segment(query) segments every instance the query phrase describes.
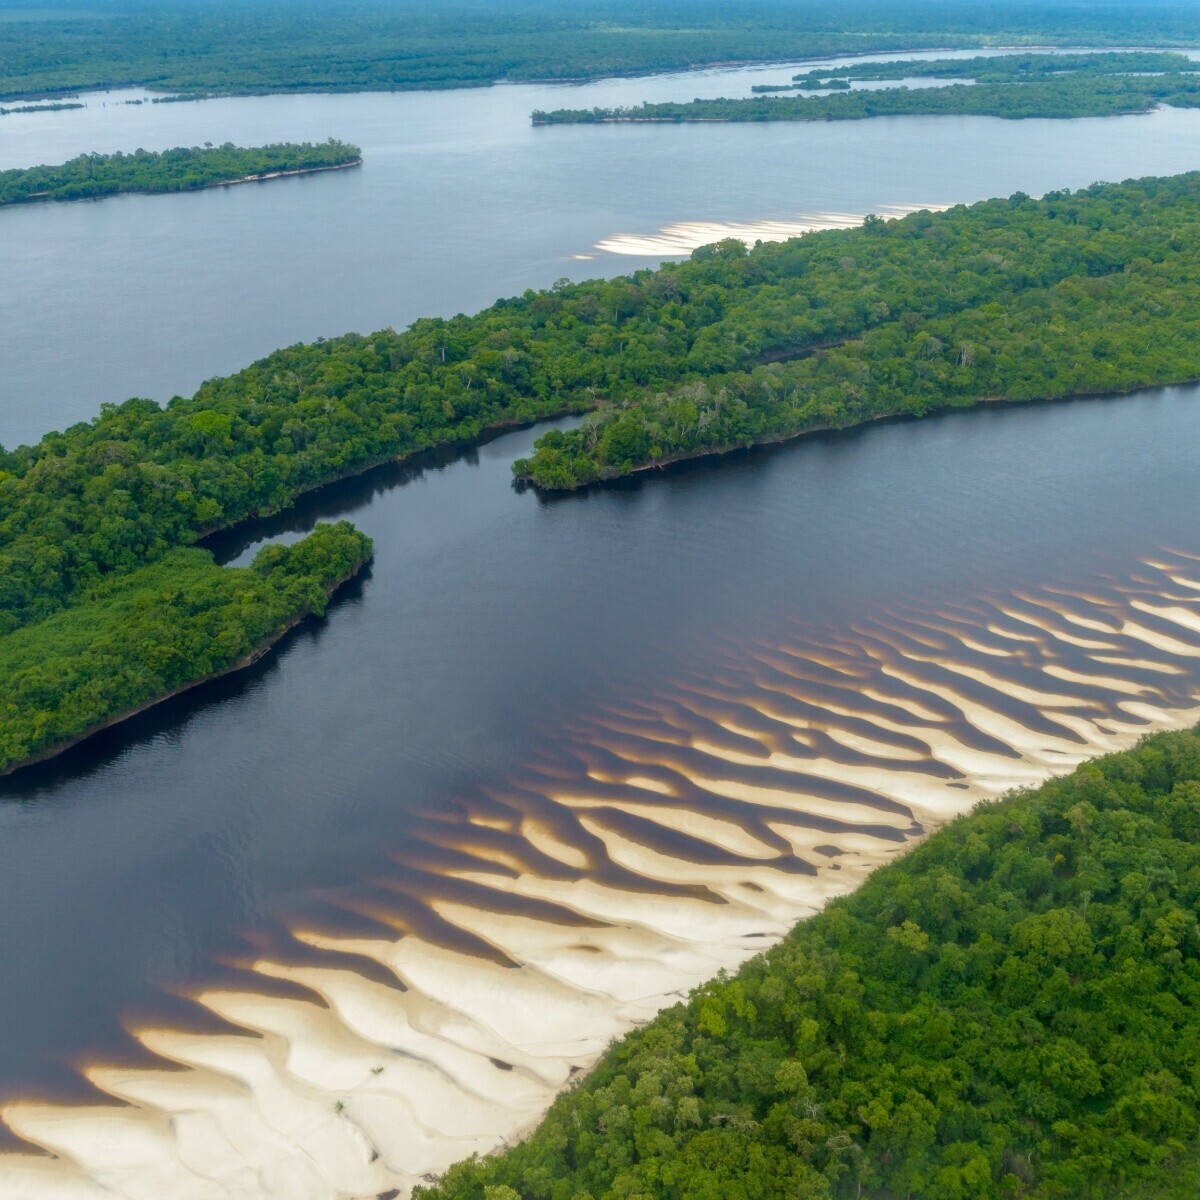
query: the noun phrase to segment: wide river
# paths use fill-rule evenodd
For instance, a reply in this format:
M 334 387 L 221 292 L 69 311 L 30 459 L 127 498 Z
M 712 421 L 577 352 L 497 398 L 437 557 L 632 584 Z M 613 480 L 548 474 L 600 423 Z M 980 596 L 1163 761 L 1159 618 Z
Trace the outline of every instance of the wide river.
M 313 498 L 299 512 L 220 547 L 231 558 L 265 536 L 293 536 L 322 516 L 349 515 L 377 542 L 374 571 L 255 670 L 200 690 L 3 786 L 0 816 L 0 1105 L 13 1142 L 0 1156 L 4 1199 L 379 1196 L 520 1130 L 609 1039 L 723 966 L 731 966 L 925 830 L 983 798 L 1197 715 L 1200 680 L 1200 390 L 1179 387 L 1121 399 L 987 410 L 809 440 L 550 503 L 511 487 L 508 465 L 536 436 L 514 432 L 473 452 L 376 473 Z M 782 68 L 591 84 L 392 96 L 301 97 L 108 107 L 0 120 L 0 166 L 58 159 L 82 149 L 339 136 L 364 145 L 364 170 L 186 195 L 0 211 L 0 294 L 5 304 L 0 440 L 12 445 L 136 392 L 165 398 L 287 341 L 463 309 L 566 275 L 621 271 L 656 261 L 646 238 L 688 239 L 702 223 L 778 223 L 1200 167 L 1200 112 L 1060 124 L 941 118 L 808 126 L 528 127 L 531 108 L 726 94 L 790 74 Z

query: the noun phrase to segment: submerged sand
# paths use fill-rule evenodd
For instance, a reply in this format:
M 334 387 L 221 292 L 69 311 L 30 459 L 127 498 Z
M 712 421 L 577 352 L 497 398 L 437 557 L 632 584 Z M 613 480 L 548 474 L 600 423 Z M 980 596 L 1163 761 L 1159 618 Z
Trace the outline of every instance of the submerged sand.
M 356 908 L 395 936 L 346 937 L 297 926 L 296 939 L 325 953 L 324 966 L 267 954 L 253 964 L 253 985 L 201 991 L 199 1001 L 230 1024 L 225 1035 L 140 1026 L 133 1033 L 162 1066 L 83 1065 L 98 1098 L 91 1107 L 11 1102 L 2 1111 L 7 1126 L 46 1153 L 0 1154 L 0 1194 L 7 1199 L 340 1200 L 407 1191 L 460 1157 L 500 1147 L 531 1127 L 565 1083 L 593 1064 L 611 1039 L 646 1021 L 723 968 L 734 968 L 944 821 L 1015 786 L 1036 783 L 1157 729 L 1187 726 L 1200 720 L 1200 559 L 1165 549 L 1122 579 L 1100 578 L 966 600 L 937 612 L 878 607 L 872 619 L 834 630 L 801 625 L 777 645 L 737 639 L 706 647 L 650 693 L 603 696 L 559 729 L 522 774 L 465 800 L 466 816 L 427 822 L 420 854 L 397 847 L 396 860 L 425 868 L 420 885 L 402 873 L 373 880 Z

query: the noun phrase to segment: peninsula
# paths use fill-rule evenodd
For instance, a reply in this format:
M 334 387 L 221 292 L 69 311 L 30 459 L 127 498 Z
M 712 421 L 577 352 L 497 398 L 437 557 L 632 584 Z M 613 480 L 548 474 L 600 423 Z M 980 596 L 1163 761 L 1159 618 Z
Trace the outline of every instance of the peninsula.
M 3 751 L 8 767 L 137 704 L 123 692 L 74 718 L 75 696 L 105 695 L 113 660 L 89 657 L 78 631 L 98 624 L 89 606 L 108 603 L 104 624 L 118 655 L 135 658 L 147 622 L 173 628 L 176 597 L 196 590 L 171 578 L 198 565 L 175 555 L 211 532 L 286 509 L 305 491 L 428 448 L 473 442 L 496 429 L 572 412 L 591 412 L 580 430 L 545 434 L 516 473 L 546 490 L 568 489 L 670 461 L 900 414 L 911 416 L 997 399 L 1028 400 L 1119 391 L 1200 378 L 1200 173 L 985 202 L 757 246 L 728 241 L 696 251 L 690 260 L 616 279 L 569 283 L 503 300 L 474 316 L 419 320 L 406 330 L 351 335 L 289 347 L 164 407 L 143 398 L 105 407 L 95 420 L 0 454 L 0 659 L 32 671 L 18 707 L 26 730 Z M 209 628 L 217 630 L 223 665 L 234 663 L 299 610 L 265 601 L 270 617 L 247 628 L 237 601 L 247 577 L 208 564 Z M 188 666 L 159 677 L 131 667 L 147 697 L 208 673 Z M 159 572 L 139 603 L 117 603 L 122 587 L 139 588 L 139 570 Z
M 294 546 L 267 545 L 248 568 L 219 568 L 207 552 L 197 548 L 177 549 L 150 566 L 94 583 L 69 609 L 0 638 L 0 675 L 6 682 L 0 705 L 0 775 L 53 756 L 95 734 L 195 686 L 254 664 L 307 616 L 323 614 L 332 595 L 371 560 L 372 542 L 345 521 L 334 525 L 321 525 Z
M 127 193 L 149 194 L 185 191 L 359 166 L 362 162 L 360 147 L 332 139 L 322 143 L 283 143 L 257 147 L 238 147 L 228 143 L 218 147 L 179 147 L 158 153 L 140 149 L 130 153 L 84 154 L 58 165 L 0 171 L 0 206 L 29 202 L 78 200 Z

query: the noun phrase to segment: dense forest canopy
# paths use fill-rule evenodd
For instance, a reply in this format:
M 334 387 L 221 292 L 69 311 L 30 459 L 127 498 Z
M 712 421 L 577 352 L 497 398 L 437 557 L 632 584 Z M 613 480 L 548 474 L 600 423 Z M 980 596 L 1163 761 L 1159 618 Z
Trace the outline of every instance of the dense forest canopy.
M 0 775 L 15 765 L 76 740 L 89 731 L 193 683 L 213 677 L 254 656 L 305 616 L 324 613 L 331 592 L 371 557 L 371 540 L 345 522 L 322 526 L 293 546 L 269 545 L 259 552 L 250 568 L 218 568 L 209 552 L 196 548 L 176 550 L 150 566 L 101 581 L 70 608 L 41 623 L 0 637 Z
M 964 288 L 976 270 L 1024 273 L 1014 256 L 1022 252 L 1018 241 L 1001 251 L 983 238 L 972 253 L 960 242 L 952 259 L 958 275 L 934 306 L 915 307 L 879 279 L 902 260 L 913 227 L 948 230 L 930 215 L 895 224 L 872 219 L 848 244 L 862 255 L 842 255 L 837 268 L 843 288 L 861 284 L 861 309 L 847 320 L 822 311 L 820 298 L 813 296 L 818 335 L 789 350 L 768 349 L 763 361 L 748 371 L 732 371 L 669 390 L 632 396 L 603 406 L 576 431 L 551 431 L 536 441 L 534 455 L 513 465 L 518 475 L 548 490 L 568 489 L 657 464 L 892 416 L 920 417 L 935 411 L 997 400 L 1028 401 L 1127 391 L 1153 383 L 1176 383 L 1200 378 L 1200 255 L 1184 226 L 1160 225 L 1152 209 L 1135 204 L 1132 209 L 1105 206 L 1084 218 L 1095 237 L 1091 261 L 1061 275 L 1026 276 L 1017 287 L 996 288 L 980 302 L 970 298 L 987 290 L 980 277 Z M 1066 197 L 1051 193 L 1039 202 L 1016 196 L 1009 204 L 1013 233 L 1023 225 L 1021 210 L 1055 221 L 1079 219 L 1058 206 Z M 1120 231 L 1137 210 L 1150 238 L 1127 257 L 1107 237 Z M 735 262 L 752 258 L 741 243 L 731 241 L 703 252 Z M 796 296 L 791 316 L 799 322 L 806 300 Z M 925 257 L 922 249 L 914 249 L 913 265 Z
M 891 1200 L 1150 1200 L 1196 1196 L 1200 1110 L 1200 736 L 1196 731 L 1151 737 L 1135 750 L 1095 760 L 1064 778 L 975 810 L 870 877 L 858 891 L 798 926 L 782 944 L 615 1044 L 583 1084 L 561 1096 L 529 1140 L 494 1157 L 453 1167 L 439 1186 L 417 1189 L 420 1200 Z
M 43 200 L 72 200 L 126 193 L 155 193 L 184 191 L 280 173 L 309 171 L 356 164 L 362 160 L 359 147 L 332 139 L 322 143 L 285 143 L 246 148 L 227 143 L 217 147 L 176 148 L 157 153 L 139 149 L 131 153 L 83 154 L 63 164 L 0 171 L 0 205 Z
M 798 75 L 791 84 L 755 86 L 758 95 L 748 98 L 697 99 L 689 102 L 658 102 L 626 107 L 535 111 L 531 119 L 535 125 L 707 121 L 747 122 L 852 120 L 891 115 L 976 115 L 1015 119 L 1096 117 L 1145 112 L 1159 105 L 1200 108 L 1200 62 L 1178 53 L 1115 52 L 1090 54 L 1021 54 L 1009 56 L 867 64 Z M 852 90 L 854 81 L 921 79 L 958 80 L 948 85 Z M 797 96 L 778 93 L 815 90 L 827 94 Z
M 774 61 L 852 53 L 997 44 L 1166 46 L 1200 42 L 1200 10 L 1184 2 L 1034 3 L 1011 0 L 986 5 L 959 0 L 593 0 L 559 4 L 546 0 L 455 0 L 383 0 L 320 4 L 299 0 L 65 0 L 54 3 L 6 0 L 0 6 L 0 99 L 134 85 L 193 95 L 328 90 L 389 90 L 484 85 L 498 80 L 571 79 L 676 69 L 730 61 Z
M 289 348 L 164 407 L 146 399 L 106 406 L 98 418 L 0 455 L 0 629 L 47 617 L 106 574 L 137 568 L 216 529 L 285 508 L 302 491 L 399 455 L 477 437 L 485 430 L 562 412 L 604 409 L 603 422 L 616 421 L 599 459 L 587 447 L 571 461 L 571 470 L 629 469 L 655 448 L 635 433 L 642 406 L 681 383 L 737 391 L 748 372 L 773 421 L 781 410 L 828 423 L 850 423 L 901 403 L 889 380 L 911 372 L 924 381 L 910 411 L 927 411 L 940 374 L 1005 369 L 1006 355 L 991 356 L 986 330 L 1063 297 L 1088 316 L 1079 327 L 1046 326 L 1033 353 L 1010 353 L 1029 390 L 1044 389 L 1049 369 L 1071 387 L 1083 379 L 1101 390 L 1175 380 L 1197 370 L 1187 343 L 1198 309 L 1159 297 L 1184 296 L 1200 276 L 1200 174 L 1055 193 L 1037 202 L 1021 196 L 760 246 L 749 253 L 739 242 L 699 251 L 689 261 L 623 278 L 568 284 L 498 302 L 475 316 L 418 321 L 406 331 L 347 336 Z M 740 443 L 755 436 L 735 403 L 678 428 L 691 449 L 732 429 Z M 835 383 L 808 397 L 789 372 L 832 371 Z M 942 326 L 955 320 L 983 325 L 966 355 Z M 852 340 L 865 335 L 874 358 L 868 372 Z M 1074 338 L 1089 338 L 1085 360 L 1075 355 Z

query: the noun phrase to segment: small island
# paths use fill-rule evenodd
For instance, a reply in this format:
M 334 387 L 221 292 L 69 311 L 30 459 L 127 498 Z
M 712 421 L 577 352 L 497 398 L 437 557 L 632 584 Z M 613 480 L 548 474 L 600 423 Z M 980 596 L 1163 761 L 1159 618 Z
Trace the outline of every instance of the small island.
M 1200 64 L 1183 54 L 1138 51 L 1088 54 L 1025 54 L 965 59 L 908 60 L 829 69 L 796 76 L 791 84 L 757 85 L 751 98 L 721 98 L 645 104 L 627 107 L 534 111 L 530 119 L 535 126 L 562 124 L 803 121 L 857 120 L 882 116 L 974 115 L 1012 119 L 1104 117 L 1148 112 L 1159 106 L 1200 107 Z M 947 84 L 852 90 L 853 82 L 914 80 L 952 80 Z M 825 95 L 780 95 L 775 93 L 819 90 Z
M 322 143 L 283 143 L 257 147 L 239 147 L 229 143 L 216 147 L 179 147 L 156 153 L 140 149 L 131 153 L 83 154 L 60 165 L 44 165 L 0 172 L 0 206 L 41 201 L 63 201 L 103 197 L 124 193 L 150 194 L 186 191 L 361 166 L 361 148 L 332 138 Z

